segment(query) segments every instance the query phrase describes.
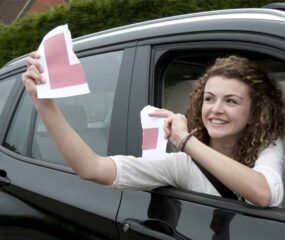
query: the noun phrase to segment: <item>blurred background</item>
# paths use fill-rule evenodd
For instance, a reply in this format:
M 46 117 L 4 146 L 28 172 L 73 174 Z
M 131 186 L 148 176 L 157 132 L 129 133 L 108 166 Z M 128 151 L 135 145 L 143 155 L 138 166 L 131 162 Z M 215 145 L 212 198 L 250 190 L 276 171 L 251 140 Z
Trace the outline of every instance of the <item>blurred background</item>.
M 9 61 L 24 54 L 26 54 L 37 49 L 40 42 L 44 35 L 56 26 L 68 23 L 73 38 L 87 34 L 103 30 L 128 24 L 170 16 L 204 11 L 235 8 L 261 7 L 277 1 L 265 0 L 0 0 L 0 68 Z M 280 0 L 277 2 L 285 2 Z

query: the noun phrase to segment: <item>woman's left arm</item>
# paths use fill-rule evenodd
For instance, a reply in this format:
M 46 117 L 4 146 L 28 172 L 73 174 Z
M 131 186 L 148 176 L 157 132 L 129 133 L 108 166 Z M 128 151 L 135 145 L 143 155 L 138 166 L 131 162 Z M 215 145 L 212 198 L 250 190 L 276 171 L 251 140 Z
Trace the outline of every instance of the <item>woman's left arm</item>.
M 271 191 L 268 182 L 263 174 L 250 168 L 219 152 L 209 147 L 201 142 L 194 136 L 187 142 L 184 151 L 197 161 L 218 179 L 226 186 L 234 192 L 237 192 L 247 200 L 255 205 L 263 207 L 268 207 L 271 203 Z
M 221 153 L 211 148 L 200 141 L 194 136 L 192 136 L 185 145 L 184 152 L 188 154 L 231 190 L 238 193 L 247 200 L 257 206 L 266 207 L 270 206 L 271 202 L 271 191 L 268 182 L 263 174 L 248 167 Z M 165 124 L 164 128 L 165 132 L 165 137 L 169 139 L 175 146 L 179 146 L 180 141 L 188 134 L 187 121 L 183 115 L 179 114 L 175 114 L 167 110 L 162 109 L 150 114 L 150 116 L 163 117 L 165 118 Z

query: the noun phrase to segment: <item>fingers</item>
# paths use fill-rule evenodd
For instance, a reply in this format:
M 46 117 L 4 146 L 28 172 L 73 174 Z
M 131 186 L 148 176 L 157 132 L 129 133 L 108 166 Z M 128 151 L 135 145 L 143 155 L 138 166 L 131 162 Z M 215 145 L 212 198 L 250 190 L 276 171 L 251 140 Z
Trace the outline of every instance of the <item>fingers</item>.
M 38 60 L 39 60 L 40 56 L 37 52 L 32 52 L 29 56 L 26 61 L 27 67 L 27 71 L 23 74 L 22 75 L 22 80 L 25 86 L 26 86 L 26 83 L 30 81 L 35 83 L 36 84 L 40 84 L 45 82 L 41 75 L 42 72 L 43 74 L 43 69 Z M 31 84 L 33 83 L 28 83 Z
M 30 78 L 28 79 L 35 80 L 33 81 L 37 84 L 40 84 L 40 74 L 36 67 L 34 66 L 36 65 L 31 65 L 27 70 L 26 74 L 26 78 Z
M 30 53 L 30 55 L 32 58 L 36 58 L 39 59 L 40 57 L 39 53 L 36 51 L 34 51 Z
M 166 118 L 164 121 L 164 132 L 165 134 L 164 136 L 167 140 L 171 135 L 172 123 L 173 119 L 171 118 Z
M 177 134 L 186 133 L 188 133 L 187 120 L 185 116 L 181 114 L 174 114 L 170 117 L 165 119 L 164 125 L 165 137 L 169 139 L 175 139 Z
M 164 109 L 156 109 L 155 111 L 148 114 L 151 117 L 156 117 L 165 118 L 164 123 L 164 130 L 165 134 L 164 136 L 165 138 L 169 138 L 171 134 L 171 130 L 172 118 L 175 114 L 172 112 L 168 110 Z
M 27 67 L 28 69 L 31 66 L 35 66 L 37 68 L 38 72 L 43 73 L 43 69 L 38 60 L 40 59 L 40 55 L 36 52 L 32 52 L 29 56 L 26 61 Z
M 177 119 L 179 119 L 185 121 L 187 120 L 185 116 L 186 115 L 183 115 L 179 113 L 175 115 Z
M 160 117 L 165 118 L 164 121 L 164 130 L 165 134 L 164 137 L 171 140 L 172 139 L 176 139 L 177 137 L 176 135 L 180 133 L 183 133 L 184 135 L 184 132 L 188 133 L 187 122 L 187 120 L 185 116 L 181 114 L 175 114 L 171 111 L 164 109 L 158 109 L 153 112 L 149 113 L 149 116 L 152 117 Z
M 32 52 L 29 56 L 26 61 L 27 66 L 27 70 L 22 75 L 22 79 L 23 85 L 24 85 L 27 92 L 33 97 L 37 96 L 37 94 L 36 85 L 41 84 L 45 82 L 41 74 L 43 71 L 43 70 L 38 60 L 39 60 L 40 57 L 38 53 L 36 52 Z
M 173 117 L 175 114 L 172 112 L 168 110 L 164 109 L 157 109 L 153 112 L 149 113 L 149 116 L 152 117 L 162 117 L 166 118 Z

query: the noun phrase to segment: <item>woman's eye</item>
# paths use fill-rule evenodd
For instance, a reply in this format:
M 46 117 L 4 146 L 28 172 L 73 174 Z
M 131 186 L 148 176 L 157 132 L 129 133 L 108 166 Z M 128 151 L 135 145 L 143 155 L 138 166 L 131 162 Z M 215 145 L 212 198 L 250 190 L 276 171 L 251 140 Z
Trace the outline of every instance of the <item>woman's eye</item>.
M 232 99 L 228 99 L 227 102 L 228 103 L 233 104 L 237 104 L 237 101 L 236 101 Z
M 213 101 L 213 97 L 207 96 L 205 97 L 204 98 L 205 103 L 206 102 L 210 102 Z

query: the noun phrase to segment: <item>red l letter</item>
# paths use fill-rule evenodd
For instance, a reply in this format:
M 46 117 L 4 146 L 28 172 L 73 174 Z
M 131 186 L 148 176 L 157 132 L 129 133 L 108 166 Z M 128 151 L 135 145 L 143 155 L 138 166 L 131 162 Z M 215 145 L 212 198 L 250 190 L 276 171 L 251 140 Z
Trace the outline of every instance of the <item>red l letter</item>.
M 156 149 L 158 138 L 158 128 L 144 128 L 143 131 L 143 141 L 142 148 L 143 150 L 147 150 Z
M 70 65 L 68 56 L 67 49 L 63 33 L 61 33 L 49 38 L 45 41 L 44 46 L 48 71 L 50 82 L 51 89 L 55 89 L 60 88 L 86 83 L 84 71 L 82 66 L 79 62 L 79 64 Z

